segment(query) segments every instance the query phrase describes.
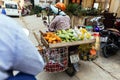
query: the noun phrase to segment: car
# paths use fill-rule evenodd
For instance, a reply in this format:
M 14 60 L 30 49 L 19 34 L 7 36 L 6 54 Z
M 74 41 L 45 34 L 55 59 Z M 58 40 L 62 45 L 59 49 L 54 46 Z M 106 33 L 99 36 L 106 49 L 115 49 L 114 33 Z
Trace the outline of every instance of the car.
M 21 13 L 18 6 L 17 2 L 11 1 L 4 1 L 2 6 L 5 8 L 6 14 L 6 15 L 11 16 L 20 16 L 21 14 Z M 0 10 L 0 12 L 2 8 L 1 6 Z

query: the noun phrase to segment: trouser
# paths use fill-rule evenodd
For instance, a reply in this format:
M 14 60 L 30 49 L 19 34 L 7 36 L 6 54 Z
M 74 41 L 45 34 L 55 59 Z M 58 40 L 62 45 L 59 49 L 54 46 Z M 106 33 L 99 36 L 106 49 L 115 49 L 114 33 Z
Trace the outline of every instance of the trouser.
M 35 76 L 28 74 L 20 72 L 18 74 L 14 76 L 15 75 L 11 75 L 7 80 L 36 80 Z

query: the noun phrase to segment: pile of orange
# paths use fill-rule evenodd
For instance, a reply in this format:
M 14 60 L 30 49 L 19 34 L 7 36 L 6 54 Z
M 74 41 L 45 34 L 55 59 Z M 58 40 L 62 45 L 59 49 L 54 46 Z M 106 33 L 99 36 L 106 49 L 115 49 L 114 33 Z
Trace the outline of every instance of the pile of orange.
M 53 43 L 53 44 L 57 43 L 62 42 L 62 39 L 53 32 L 46 32 L 43 36 L 48 42 L 49 43 Z

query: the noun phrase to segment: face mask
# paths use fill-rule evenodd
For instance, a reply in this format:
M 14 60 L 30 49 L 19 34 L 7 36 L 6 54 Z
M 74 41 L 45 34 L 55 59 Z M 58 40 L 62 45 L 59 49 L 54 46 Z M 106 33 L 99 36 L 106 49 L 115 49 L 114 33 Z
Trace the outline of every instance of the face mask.
M 66 14 L 66 13 L 60 10 L 54 6 L 52 5 L 50 5 L 50 7 L 55 14 L 61 15 L 65 16 Z

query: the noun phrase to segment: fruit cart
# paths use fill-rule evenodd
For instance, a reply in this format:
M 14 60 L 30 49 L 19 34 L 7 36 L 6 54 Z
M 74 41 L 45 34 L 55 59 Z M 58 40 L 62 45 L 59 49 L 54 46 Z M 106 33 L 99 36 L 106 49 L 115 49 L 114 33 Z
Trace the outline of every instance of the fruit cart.
M 76 72 L 75 69 L 74 69 L 72 64 L 77 63 L 80 59 L 79 52 L 75 52 L 75 48 L 77 47 L 81 48 L 79 46 L 79 45 L 86 44 L 90 45 L 95 43 L 96 40 L 94 38 L 89 40 L 74 41 L 68 42 L 62 42 L 54 43 L 50 43 L 46 40 L 44 36 L 45 34 L 41 31 L 40 30 L 41 38 L 41 42 L 45 48 L 42 53 L 42 55 L 46 63 L 45 67 L 45 71 L 48 72 L 60 72 L 65 71 L 69 74 L 67 75 L 73 76 L 75 73 Z M 70 53 L 69 49 L 70 50 L 69 48 L 73 47 L 75 46 L 74 50 L 73 48 L 71 51 L 71 53 Z M 71 54 L 72 53 L 72 56 Z

